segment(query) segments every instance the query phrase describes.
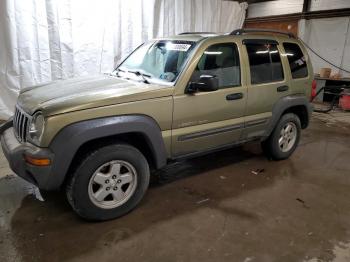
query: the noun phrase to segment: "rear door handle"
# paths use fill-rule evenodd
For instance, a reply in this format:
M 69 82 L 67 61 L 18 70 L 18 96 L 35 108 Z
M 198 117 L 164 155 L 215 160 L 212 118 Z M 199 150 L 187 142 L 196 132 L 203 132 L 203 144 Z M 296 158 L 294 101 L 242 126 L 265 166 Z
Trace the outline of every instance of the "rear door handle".
M 289 86 L 285 85 L 277 87 L 277 92 L 283 92 L 288 90 L 289 88 Z
M 226 100 L 235 100 L 242 99 L 243 97 L 243 93 L 232 93 L 234 94 L 230 94 L 226 96 Z

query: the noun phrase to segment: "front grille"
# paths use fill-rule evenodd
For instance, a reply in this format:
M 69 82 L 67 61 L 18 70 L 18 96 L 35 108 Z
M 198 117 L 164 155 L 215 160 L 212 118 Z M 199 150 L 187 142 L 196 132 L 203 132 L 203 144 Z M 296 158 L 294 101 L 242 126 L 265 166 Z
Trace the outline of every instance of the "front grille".
M 15 112 L 13 120 L 13 124 L 14 130 L 15 135 L 19 141 L 20 142 L 26 142 L 27 136 L 27 131 L 29 126 L 30 116 L 17 106 L 16 107 Z

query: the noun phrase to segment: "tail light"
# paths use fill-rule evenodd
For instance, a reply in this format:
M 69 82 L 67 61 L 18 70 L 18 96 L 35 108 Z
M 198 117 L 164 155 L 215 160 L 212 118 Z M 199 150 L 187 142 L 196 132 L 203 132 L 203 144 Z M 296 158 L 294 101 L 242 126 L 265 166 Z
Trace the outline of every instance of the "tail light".
M 310 99 L 311 101 L 316 97 L 317 91 L 316 93 L 317 85 L 316 80 L 313 80 L 312 82 L 311 91 L 311 95 Z

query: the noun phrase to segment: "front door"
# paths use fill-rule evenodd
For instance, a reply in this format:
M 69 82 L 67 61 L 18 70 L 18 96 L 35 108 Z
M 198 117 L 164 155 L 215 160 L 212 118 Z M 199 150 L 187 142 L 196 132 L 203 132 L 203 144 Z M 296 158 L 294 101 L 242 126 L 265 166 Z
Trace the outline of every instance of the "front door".
M 247 95 L 247 87 L 241 83 L 242 78 L 238 48 L 236 44 L 231 42 L 210 45 L 206 48 L 201 57 L 193 72 L 190 82 L 200 82 L 200 77 L 204 75 L 218 77 L 219 87 L 218 91 L 201 92 L 197 92 L 193 94 L 186 94 L 186 92 L 174 96 L 174 106 L 172 136 L 172 155 L 175 156 L 193 154 L 223 146 L 239 141 L 244 123 L 244 117 Z

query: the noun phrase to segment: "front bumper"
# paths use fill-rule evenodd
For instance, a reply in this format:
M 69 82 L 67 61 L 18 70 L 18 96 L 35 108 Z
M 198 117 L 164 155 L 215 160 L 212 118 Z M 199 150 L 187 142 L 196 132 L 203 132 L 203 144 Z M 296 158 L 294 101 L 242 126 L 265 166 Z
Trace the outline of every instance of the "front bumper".
M 50 180 L 52 176 L 51 172 L 52 166 L 35 166 L 28 163 L 24 160 L 24 155 L 30 156 L 34 158 L 49 158 L 53 164 L 54 155 L 49 149 L 45 148 L 40 148 L 33 145 L 29 143 L 19 143 L 16 137 L 15 137 L 13 128 L 11 125 L 10 120 L 0 127 L 0 132 L 1 144 L 4 154 L 8 161 L 11 169 L 19 176 L 31 183 L 37 186 L 41 189 L 47 190 L 51 189 Z

